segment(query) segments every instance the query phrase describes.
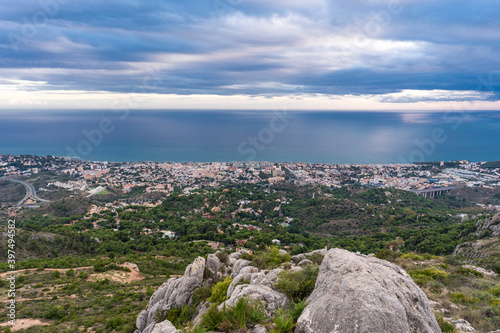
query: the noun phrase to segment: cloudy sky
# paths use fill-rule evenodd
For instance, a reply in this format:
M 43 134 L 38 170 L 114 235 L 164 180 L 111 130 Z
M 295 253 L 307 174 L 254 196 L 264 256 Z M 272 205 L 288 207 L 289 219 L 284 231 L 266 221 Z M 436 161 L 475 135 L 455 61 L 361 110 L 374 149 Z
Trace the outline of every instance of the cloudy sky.
M 0 109 L 84 108 L 193 109 L 270 109 L 275 108 L 337 110 L 476 110 L 500 110 L 500 4 L 497 0 L 349 0 L 86 0 L 3 0 L 0 4 Z

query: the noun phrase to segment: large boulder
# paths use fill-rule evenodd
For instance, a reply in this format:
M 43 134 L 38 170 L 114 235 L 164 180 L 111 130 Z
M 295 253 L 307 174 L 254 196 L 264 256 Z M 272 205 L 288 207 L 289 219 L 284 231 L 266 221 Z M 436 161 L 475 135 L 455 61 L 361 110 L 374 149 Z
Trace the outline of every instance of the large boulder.
M 216 254 L 209 254 L 207 257 L 206 266 L 212 275 L 212 276 L 216 274 L 215 273 L 219 271 L 219 270 L 223 265 L 223 264 L 217 256 Z
M 179 308 L 188 303 L 195 289 L 202 286 L 205 267 L 205 259 L 201 257 L 197 257 L 186 269 L 183 277 L 179 278 L 171 278 L 165 283 L 153 294 L 148 303 L 146 310 L 141 311 L 136 321 L 137 328 L 144 333 L 150 333 L 153 331 L 155 323 L 154 319 L 155 313 L 159 310 L 168 310 L 174 308 Z
M 178 331 L 174 325 L 169 321 L 167 320 L 164 321 L 155 325 L 151 333 L 177 333 Z
M 232 293 L 230 298 L 219 306 L 219 309 L 223 309 L 224 306 L 231 307 L 235 306 L 239 298 L 245 297 L 256 300 L 260 301 L 264 304 L 266 313 L 270 316 L 274 315 L 279 308 L 288 306 L 289 301 L 285 294 L 272 289 L 268 286 L 256 285 L 250 285 L 246 284 L 237 286 Z
M 232 276 L 233 278 L 237 276 L 243 268 L 248 266 L 252 263 L 248 260 L 243 259 L 239 259 L 234 263 L 232 271 Z
M 295 331 L 297 333 L 318 333 L 345 332 L 356 333 L 367 332 L 417 333 L 441 332 L 435 317 L 429 306 L 429 301 L 425 295 L 402 268 L 386 261 L 353 253 L 339 249 L 331 249 L 327 254 L 322 262 L 314 290 L 307 301 L 307 305 L 299 319 Z

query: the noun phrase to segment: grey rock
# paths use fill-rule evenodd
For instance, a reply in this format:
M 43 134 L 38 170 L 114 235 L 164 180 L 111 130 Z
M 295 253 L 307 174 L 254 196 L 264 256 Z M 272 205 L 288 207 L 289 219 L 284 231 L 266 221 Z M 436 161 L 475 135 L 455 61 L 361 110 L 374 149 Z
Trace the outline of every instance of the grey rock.
M 204 303 L 199 305 L 196 312 L 197 314 L 193 321 L 194 325 L 195 326 L 200 324 L 202 320 L 202 316 L 206 313 L 212 304 L 213 303 L 208 302 L 204 302 Z
M 307 259 L 305 254 L 297 254 L 299 255 L 295 255 L 291 257 L 293 262 L 296 264 L 305 259 Z
M 255 285 L 260 285 L 265 286 L 272 287 L 273 285 L 265 273 L 265 272 L 262 271 L 251 275 L 250 282 L 250 284 Z
M 251 332 L 254 333 L 266 333 L 269 331 L 262 325 L 258 324 L 254 326 Z
M 178 331 L 175 327 L 170 321 L 166 320 L 162 322 L 155 325 L 154 328 L 151 333 L 177 333 Z
M 467 320 L 463 319 L 457 319 L 459 320 L 454 320 L 450 321 L 451 324 L 455 326 L 459 333 L 460 332 L 474 332 L 476 331 Z
M 147 325 L 147 323 L 148 311 L 144 310 L 142 310 L 138 316 L 136 322 L 136 326 L 139 331 L 141 331 L 145 329 Z
M 229 254 L 229 258 L 232 259 L 236 260 L 235 261 L 241 258 L 241 257 L 243 253 L 241 252 L 236 252 Z
M 294 273 L 298 272 L 303 270 L 303 268 L 301 267 L 295 266 L 291 268 L 290 271 Z
M 327 255 L 328 251 L 327 249 L 317 249 L 319 250 L 315 250 L 308 253 L 305 255 L 309 256 L 317 253 L 322 255 L 325 256 Z
M 153 322 L 149 324 L 148 325 L 142 332 L 143 333 L 152 333 L 153 330 L 155 325 L 157 324 L 154 322 Z
M 297 265 L 298 266 L 302 267 L 304 266 L 311 265 L 314 263 L 310 260 L 308 259 L 304 259 L 300 261 Z
M 201 257 L 197 257 L 186 269 L 183 277 L 179 278 L 171 278 L 165 283 L 152 295 L 145 311 L 141 312 L 136 321 L 136 325 L 138 329 L 144 328 L 143 333 L 151 333 L 154 326 L 154 316 L 157 310 L 168 310 L 176 307 L 180 308 L 189 301 L 195 289 L 202 286 L 205 266 L 205 259 Z
M 273 286 L 277 281 L 279 276 L 279 273 L 283 271 L 283 269 L 281 268 L 277 268 L 272 270 L 266 275 L 266 276 Z
M 348 251 L 339 249 L 331 249 L 326 255 L 321 265 L 317 281 L 313 292 L 307 301 L 307 305 L 299 319 L 295 333 L 368 332 L 417 333 L 441 332 L 435 317 L 429 306 L 429 301 L 425 295 L 402 268 L 386 261 L 352 253 Z
M 247 297 L 253 299 L 258 300 L 264 303 L 267 315 L 272 316 L 281 307 L 285 307 L 289 305 L 289 301 L 285 294 L 274 290 L 269 287 L 265 286 L 255 285 L 238 285 L 234 290 L 230 298 L 220 305 L 218 309 L 222 309 L 225 306 L 233 307 L 237 302 L 239 298 L 243 297 Z
M 247 267 L 242 268 L 240 272 L 233 280 L 228 288 L 227 295 L 228 300 L 231 296 L 237 284 L 244 281 L 248 281 L 248 283 L 250 283 L 252 276 L 252 274 L 258 273 L 260 271 L 256 268 L 251 266 L 247 266 Z
M 209 270 L 210 271 L 212 276 L 216 274 L 223 265 L 223 264 L 220 260 L 216 255 L 217 254 L 209 254 L 207 257 L 206 266 Z
M 251 262 L 247 260 L 242 259 L 238 259 L 234 264 L 233 266 L 232 275 L 233 278 L 237 276 L 240 272 L 241 269 L 250 265 Z
M 279 255 L 286 255 L 289 253 L 285 250 L 281 249 L 279 251 Z

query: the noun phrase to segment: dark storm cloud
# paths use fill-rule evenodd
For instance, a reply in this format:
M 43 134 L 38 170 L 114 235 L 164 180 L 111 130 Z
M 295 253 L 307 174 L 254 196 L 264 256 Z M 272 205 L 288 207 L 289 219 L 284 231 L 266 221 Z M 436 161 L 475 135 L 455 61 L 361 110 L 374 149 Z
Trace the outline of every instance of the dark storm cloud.
M 141 83 L 145 74 L 153 71 L 158 80 L 154 92 L 181 94 L 220 94 L 275 95 L 301 93 L 342 95 L 385 94 L 407 90 L 465 90 L 496 91 L 500 64 L 498 54 L 500 50 L 500 5 L 497 1 L 365 0 L 346 1 L 252 0 L 121 1 L 115 0 L 89 1 L 63 0 L 19 1 L 7 0 L 0 3 L 0 69 L 2 79 L 40 81 L 47 82 L 45 89 L 68 89 L 128 92 Z M 487 98 L 497 100 L 497 94 L 489 94 Z M 480 83 L 488 76 L 489 84 Z

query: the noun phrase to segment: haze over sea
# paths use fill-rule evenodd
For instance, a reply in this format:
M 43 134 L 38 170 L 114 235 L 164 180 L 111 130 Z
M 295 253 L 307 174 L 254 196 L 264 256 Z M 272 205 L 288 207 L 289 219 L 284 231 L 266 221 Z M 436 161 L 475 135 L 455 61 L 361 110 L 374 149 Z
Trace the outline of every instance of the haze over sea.
M 352 112 L 222 111 L 159 111 L 133 110 L 128 112 L 122 111 L 51 111 L 2 113 L 0 125 L 0 153 L 69 156 L 78 156 L 84 160 L 115 161 L 168 161 L 185 162 L 246 161 L 250 160 L 337 163 L 394 163 L 467 159 L 473 161 L 500 160 L 500 112 L 463 113 L 455 111 L 434 113 Z

